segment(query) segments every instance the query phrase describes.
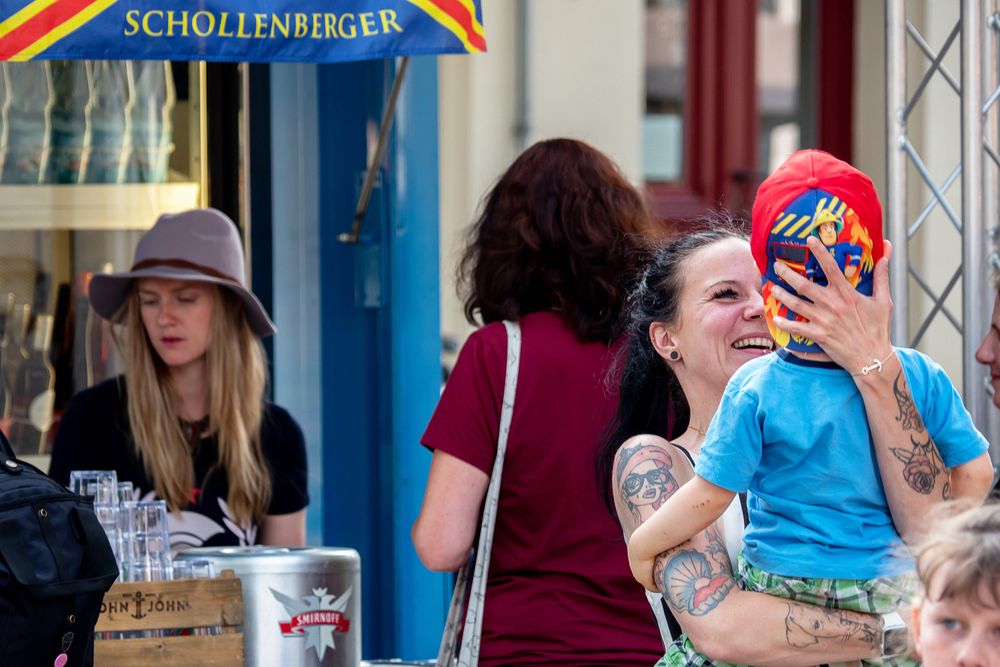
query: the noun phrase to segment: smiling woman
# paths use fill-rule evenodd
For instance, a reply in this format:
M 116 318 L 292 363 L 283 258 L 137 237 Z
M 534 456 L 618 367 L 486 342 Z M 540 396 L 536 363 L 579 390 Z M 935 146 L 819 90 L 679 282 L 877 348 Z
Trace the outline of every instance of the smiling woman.
M 89 295 L 96 313 L 118 324 L 116 340 L 125 360 L 125 374 L 78 393 L 66 407 L 54 445 L 50 476 L 65 484 L 72 469 L 116 469 L 120 481 L 132 481 L 138 497 L 167 500 L 172 548 L 258 544 L 304 545 L 307 497 L 305 448 L 301 431 L 289 413 L 265 399 L 266 365 L 260 338 L 277 330 L 259 301 L 245 286 L 244 259 L 238 232 L 232 221 L 215 209 L 200 209 L 162 217 L 140 240 L 130 272 L 94 276 Z
M 773 345 L 765 323 L 760 274 L 736 220 L 708 220 L 703 230 L 691 232 L 656 251 L 627 300 L 629 343 L 620 364 L 620 403 L 598 458 L 598 481 L 609 509 L 618 519 L 629 543 L 643 524 L 660 513 L 691 484 L 707 428 L 719 406 L 728 381 L 741 368 L 768 362 Z M 884 654 L 883 630 L 891 629 L 882 616 L 826 608 L 739 589 L 735 582 L 733 564 L 743 542 L 746 512 L 739 498 L 725 506 L 721 520 L 696 531 L 691 540 L 656 555 L 634 574 L 656 592 L 647 593 L 668 651 L 660 665 L 680 665 L 726 663 L 765 665 L 806 665 L 873 658 Z M 798 324 L 797 331 L 819 344 L 842 367 L 856 367 L 866 350 L 888 345 L 889 299 L 886 258 L 875 264 L 875 290 L 871 297 L 858 293 L 838 271 L 833 257 L 821 256 L 819 262 L 830 275 L 829 286 L 814 285 L 808 296 L 828 317 Z M 903 372 L 851 376 L 871 418 L 871 439 L 876 452 L 896 448 L 924 429 Z M 924 528 L 925 507 L 942 502 L 942 495 L 925 495 L 908 484 L 897 460 L 885 465 L 881 478 L 896 529 L 905 535 Z M 946 473 L 935 480 L 939 491 Z M 926 445 L 937 456 L 933 440 Z

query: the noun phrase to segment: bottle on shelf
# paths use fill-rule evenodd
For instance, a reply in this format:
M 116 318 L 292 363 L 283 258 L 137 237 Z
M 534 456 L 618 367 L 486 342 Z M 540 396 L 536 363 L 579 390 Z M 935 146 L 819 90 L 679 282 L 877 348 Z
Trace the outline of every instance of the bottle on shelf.
M 73 349 L 79 351 L 74 353 L 72 370 L 74 391 L 79 391 L 122 373 L 124 369 L 120 354 L 114 342 L 111 324 L 96 314 L 90 306 L 88 295 L 89 285 L 94 274 L 89 271 L 77 272 L 73 310 Z M 106 261 L 101 268 L 100 273 L 113 273 L 113 265 Z
M 51 61 L 53 93 L 53 102 L 51 114 L 51 145 L 47 183 L 76 183 L 80 182 L 88 156 L 91 139 L 87 113 L 87 107 L 93 91 L 93 82 L 90 62 L 77 60 Z
M 4 62 L 2 66 L 7 86 L 7 97 L 2 112 L 6 131 L 4 135 L 5 142 L 0 148 L 4 156 L 0 182 L 23 184 L 44 182 L 50 149 L 52 90 L 51 71 L 48 61 L 39 60 L 24 62 Z
M 56 380 L 55 389 L 55 412 L 57 421 L 62 408 L 72 396 L 74 392 L 73 380 L 74 332 L 73 295 L 71 285 L 67 282 L 62 282 L 57 286 L 55 305 L 53 317 L 54 321 L 53 331 L 51 360 L 55 371 Z
M 48 356 L 53 328 L 53 316 L 46 314 L 36 315 L 29 357 L 20 365 L 12 392 L 12 404 L 10 428 L 8 436 L 15 453 L 22 455 L 47 454 L 47 434 L 52 422 L 54 398 L 54 371 Z
M 89 156 L 83 174 L 83 181 L 89 183 L 123 183 L 125 178 L 131 146 L 129 126 L 130 106 L 134 98 L 132 85 L 126 61 L 101 60 L 93 63 L 93 87 L 88 109 L 91 132 Z
M 8 319 L 3 341 L 4 379 L 9 389 L 13 387 L 19 367 L 29 356 L 27 337 L 31 321 L 31 305 L 24 303 L 15 303 Z
M 88 307 L 86 325 L 86 358 L 88 385 L 96 384 L 123 372 L 124 368 L 112 335 L 112 326 L 108 321 L 96 314 L 93 309 Z M 100 273 L 113 273 L 113 265 L 109 262 L 105 262 L 101 269 Z
M 6 433 L 6 421 L 10 413 L 10 393 L 5 371 L 7 366 L 6 352 L 7 348 L 7 327 L 13 312 L 15 296 L 13 292 L 8 292 L 0 296 L 0 425 Z
M 172 135 L 172 113 L 176 96 L 170 61 L 129 61 L 128 66 L 132 74 L 131 78 L 134 84 L 134 100 L 130 110 L 132 149 L 127 178 L 127 182 L 141 182 L 158 183 L 166 181 L 170 154 L 173 150 Z
M 73 321 L 73 348 L 75 352 L 73 356 L 73 394 L 93 385 L 88 362 L 89 350 L 87 341 L 88 323 L 91 315 L 91 311 L 88 295 L 89 285 L 94 273 L 87 271 L 79 271 L 76 275 L 74 291 Z

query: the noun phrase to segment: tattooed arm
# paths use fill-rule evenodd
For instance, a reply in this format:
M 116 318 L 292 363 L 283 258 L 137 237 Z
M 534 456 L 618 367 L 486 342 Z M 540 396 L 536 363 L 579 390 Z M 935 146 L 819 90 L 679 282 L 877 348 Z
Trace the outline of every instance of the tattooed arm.
M 634 577 L 649 590 L 656 591 L 657 587 L 652 576 L 654 560 L 658 554 L 677 546 L 704 530 L 709 529 L 721 517 L 736 494 L 713 484 L 696 475 L 665 502 L 662 507 L 632 533 L 628 546 L 629 559 Z
M 796 667 L 828 662 L 866 659 L 878 655 L 883 618 L 854 612 L 825 609 L 762 594 L 743 591 L 736 586 L 723 535 L 717 525 L 711 525 L 687 542 L 656 556 L 654 568 L 655 583 L 680 625 L 697 649 L 714 660 L 765 667 Z M 636 436 L 624 442 L 616 456 L 612 481 L 617 514 L 628 538 L 671 496 L 696 476 L 683 454 L 664 439 L 654 436 Z
M 892 353 L 889 334 L 892 305 L 888 282 L 888 262 L 891 256 L 891 244 L 886 242 L 885 255 L 875 267 L 873 295 L 869 297 L 858 292 L 840 273 L 828 253 L 816 252 L 819 241 L 809 238 L 806 243 L 830 280 L 827 286 L 816 285 L 783 264 L 777 262 L 775 270 L 804 300 L 778 288 L 772 292 L 783 304 L 807 318 L 808 322 L 792 322 L 778 317 L 773 321 L 782 329 L 815 340 L 832 360 L 852 373 L 866 408 L 880 474 L 895 527 L 905 541 L 917 538 L 926 526 L 926 516 L 931 507 L 951 497 L 949 475 L 912 399 L 910 388 L 897 356 Z M 859 369 L 872 363 L 875 358 L 882 364 L 877 371 L 861 374 Z
M 902 538 L 908 542 L 920 537 L 926 527 L 926 517 L 933 506 L 953 497 L 949 473 L 914 404 L 906 377 L 898 358 L 894 356 L 885 363 L 882 372 L 859 377 L 858 386 L 864 400 L 875 449 L 879 470 L 894 523 Z

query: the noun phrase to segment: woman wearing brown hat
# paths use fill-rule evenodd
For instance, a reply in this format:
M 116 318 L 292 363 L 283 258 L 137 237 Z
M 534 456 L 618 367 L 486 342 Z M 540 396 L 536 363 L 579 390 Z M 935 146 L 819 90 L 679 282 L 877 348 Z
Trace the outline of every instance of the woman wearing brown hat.
M 125 374 L 78 393 L 65 408 L 55 442 L 49 475 L 65 485 L 73 469 L 116 469 L 120 481 L 132 481 L 140 497 L 165 499 L 170 510 L 171 548 L 254 544 L 303 545 L 305 540 L 305 509 L 308 503 L 306 453 L 301 429 L 286 411 L 263 398 L 268 375 L 260 338 L 277 330 L 259 301 L 246 287 L 244 257 L 237 229 L 230 219 L 216 209 L 199 209 L 164 216 L 139 240 L 130 272 L 96 275 L 91 282 L 89 296 L 95 312 L 118 325 L 115 338 L 125 361 Z

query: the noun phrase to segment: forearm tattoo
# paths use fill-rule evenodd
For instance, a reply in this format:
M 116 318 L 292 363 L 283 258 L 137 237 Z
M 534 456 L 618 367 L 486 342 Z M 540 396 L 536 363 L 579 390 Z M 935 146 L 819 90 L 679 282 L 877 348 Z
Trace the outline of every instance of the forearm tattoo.
M 906 378 L 901 370 L 895 381 L 893 388 L 899 412 L 897 419 L 904 431 L 910 432 L 910 446 L 890 448 L 895 457 L 904 464 L 903 476 L 909 487 L 921 495 L 929 495 L 936 486 L 938 476 L 947 471 L 937 449 L 929 435 L 925 434 L 925 427 L 911 396 L 904 384 Z M 946 500 L 951 497 L 950 485 L 946 478 L 941 494 Z
M 925 429 L 924 424 L 916 407 L 905 385 L 905 375 L 901 369 L 894 382 L 893 389 L 897 403 L 899 414 L 896 419 L 901 425 L 904 431 L 914 431 L 921 434 Z
M 622 451 L 616 470 L 615 483 L 622 499 L 637 523 L 645 522 L 680 486 L 671 471 L 673 463 L 670 453 L 662 446 L 640 444 Z
M 686 613 L 696 616 L 705 615 L 718 606 L 735 586 L 731 565 L 721 534 L 713 525 L 706 530 L 707 546 L 703 551 L 679 547 L 657 557 L 654 569 L 654 577 L 670 606 L 677 613 Z
M 843 643 L 855 638 L 873 647 L 880 645 L 880 634 L 877 621 L 856 622 L 846 617 L 844 612 L 808 605 L 789 603 L 785 622 L 787 643 L 792 647 L 805 648 L 827 640 Z

